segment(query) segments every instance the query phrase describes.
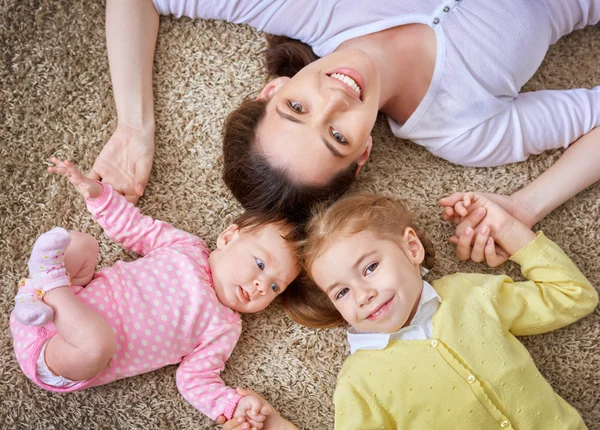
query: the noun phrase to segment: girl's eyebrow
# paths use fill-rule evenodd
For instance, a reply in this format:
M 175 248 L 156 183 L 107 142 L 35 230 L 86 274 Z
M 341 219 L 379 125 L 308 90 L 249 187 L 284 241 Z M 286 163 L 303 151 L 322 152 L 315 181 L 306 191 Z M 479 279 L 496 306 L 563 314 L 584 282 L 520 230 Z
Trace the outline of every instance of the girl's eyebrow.
M 356 269 L 360 266 L 362 262 L 376 253 L 376 251 L 371 251 L 366 253 L 365 253 L 354 263 L 353 268 Z

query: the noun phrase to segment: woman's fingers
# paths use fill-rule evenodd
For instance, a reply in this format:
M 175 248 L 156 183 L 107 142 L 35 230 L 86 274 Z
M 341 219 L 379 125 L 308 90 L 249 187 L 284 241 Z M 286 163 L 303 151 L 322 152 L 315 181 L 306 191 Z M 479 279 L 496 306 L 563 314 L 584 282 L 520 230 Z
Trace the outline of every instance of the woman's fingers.
M 487 214 L 487 212 L 485 208 L 482 207 L 476 210 L 471 213 L 458 224 L 456 228 L 456 234 L 458 237 L 462 236 L 467 228 L 476 229 L 481 221 L 484 219 Z

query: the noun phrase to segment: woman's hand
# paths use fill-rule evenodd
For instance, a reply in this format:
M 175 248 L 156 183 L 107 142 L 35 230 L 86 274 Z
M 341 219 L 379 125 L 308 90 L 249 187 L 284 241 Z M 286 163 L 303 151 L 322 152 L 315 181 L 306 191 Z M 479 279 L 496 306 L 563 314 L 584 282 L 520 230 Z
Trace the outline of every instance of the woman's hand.
M 457 193 L 450 197 L 457 199 L 452 210 L 461 216 L 461 221 L 456 228 L 456 234 L 448 240 L 457 245 L 457 255 L 462 261 L 470 259 L 477 262 L 485 261 L 492 267 L 498 266 L 507 260 L 510 256 L 535 237 L 534 233 L 530 230 L 528 226 L 521 222 L 509 213 L 501 206 L 482 194 L 466 193 Z
M 127 200 L 135 204 L 143 194 L 151 172 L 155 147 L 153 130 L 139 130 L 119 123 L 117 128 L 96 159 L 88 177 L 97 180 L 108 183 L 118 192 L 124 195 Z
M 72 163 L 67 160 L 63 161 L 55 157 L 52 157 L 51 161 L 56 165 L 48 167 L 48 172 L 64 175 L 85 199 L 93 199 L 99 197 L 103 191 L 103 186 L 97 182 L 84 176 Z
M 519 192 L 509 196 L 500 194 L 478 193 L 477 194 L 486 198 L 497 204 L 512 216 L 530 228 L 538 221 L 533 209 L 527 205 L 519 196 Z M 458 192 L 442 199 L 438 202 L 444 209 L 443 219 L 447 221 L 451 221 L 457 224 L 463 222 L 467 213 L 465 205 L 470 203 L 470 198 L 475 194 L 471 193 Z

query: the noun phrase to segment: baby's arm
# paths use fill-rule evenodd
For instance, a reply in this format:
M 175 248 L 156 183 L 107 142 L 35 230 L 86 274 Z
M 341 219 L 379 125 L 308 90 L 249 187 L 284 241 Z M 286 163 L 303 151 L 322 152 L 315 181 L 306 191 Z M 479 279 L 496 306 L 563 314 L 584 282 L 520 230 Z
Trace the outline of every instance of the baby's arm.
M 86 199 L 87 206 L 94 218 L 112 239 L 126 248 L 143 255 L 156 248 L 169 246 L 170 247 L 186 245 L 197 246 L 206 250 L 204 242 L 200 238 L 178 229 L 165 222 L 141 215 L 140 211 L 119 194 L 112 191 L 111 187 L 85 177 L 79 170 L 68 161 L 61 161 L 53 156 L 52 161 L 57 165 L 47 169 L 52 173 L 56 173 L 64 175 Z
M 241 331 L 241 324 L 237 322 L 218 327 L 202 335 L 201 342 L 192 353 L 183 358 L 176 372 L 176 378 L 177 386 L 181 394 L 197 409 L 215 421 L 222 414 L 228 419 L 232 418 L 239 402 L 242 397 L 233 389 L 225 385 L 219 374 L 224 369 L 226 361 L 230 356 L 239 338 Z

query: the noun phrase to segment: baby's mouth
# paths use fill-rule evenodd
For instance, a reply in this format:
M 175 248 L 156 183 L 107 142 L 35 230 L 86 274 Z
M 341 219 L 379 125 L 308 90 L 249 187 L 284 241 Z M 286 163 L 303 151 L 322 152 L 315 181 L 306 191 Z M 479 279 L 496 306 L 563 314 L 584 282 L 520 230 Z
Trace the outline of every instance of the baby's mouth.
M 244 302 L 248 302 L 251 301 L 251 297 L 250 297 L 249 293 L 240 286 L 238 286 L 239 290 L 239 294 Z

